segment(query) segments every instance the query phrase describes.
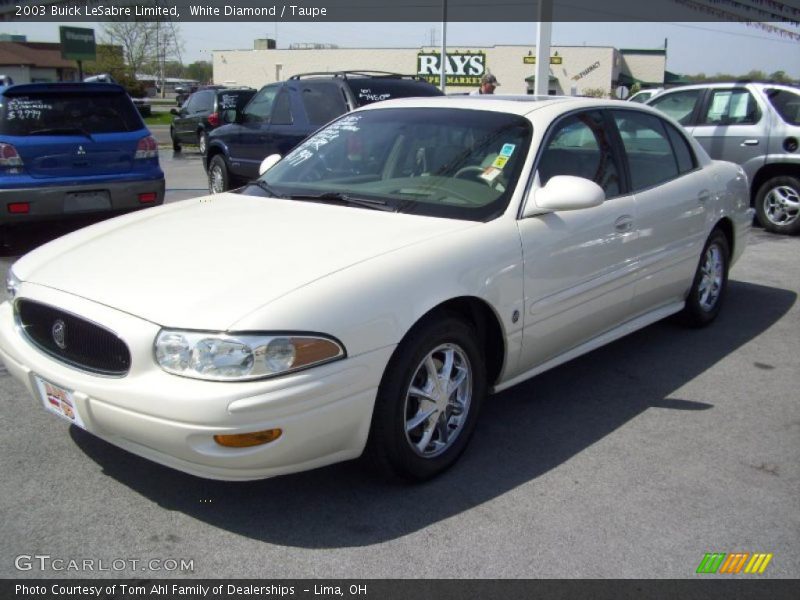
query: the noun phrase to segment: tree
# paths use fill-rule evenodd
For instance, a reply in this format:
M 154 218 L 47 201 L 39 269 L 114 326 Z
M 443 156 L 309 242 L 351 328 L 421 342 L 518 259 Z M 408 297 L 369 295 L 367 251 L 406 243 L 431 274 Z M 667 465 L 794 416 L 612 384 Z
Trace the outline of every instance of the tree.
M 181 57 L 182 45 L 179 28 L 171 22 L 124 21 L 112 21 L 104 24 L 103 41 L 109 44 L 121 45 L 125 62 L 134 75 L 142 73 L 144 69 L 150 68 L 161 78 L 165 77 L 164 66 L 168 61 L 176 61 L 182 63 Z
M 212 81 L 213 77 L 213 68 L 211 63 L 207 61 L 197 61 L 187 66 L 185 70 L 185 74 L 187 78 L 203 83 Z

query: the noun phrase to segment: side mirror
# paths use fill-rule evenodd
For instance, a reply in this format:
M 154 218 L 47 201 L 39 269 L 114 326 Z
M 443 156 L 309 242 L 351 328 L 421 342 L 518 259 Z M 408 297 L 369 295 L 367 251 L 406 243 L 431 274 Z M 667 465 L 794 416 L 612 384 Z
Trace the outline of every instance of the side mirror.
M 549 211 L 558 211 L 579 210 L 598 206 L 605 201 L 605 194 L 602 188 L 595 182 L 585 178 L 563 175 L 552 177 L 545 186 L 537 189 L 527 202 L 523 215 L 525 217 Z
M 179 115 L 179 112 L 177 108 L 171 108 L 170 110 L 170 114 L 175 115 Z
M 259 177 L 265 173 L 277 163 L 282 158 L 280 154 L 272 154 L 265 158 L 260 165 L 259 170 Z

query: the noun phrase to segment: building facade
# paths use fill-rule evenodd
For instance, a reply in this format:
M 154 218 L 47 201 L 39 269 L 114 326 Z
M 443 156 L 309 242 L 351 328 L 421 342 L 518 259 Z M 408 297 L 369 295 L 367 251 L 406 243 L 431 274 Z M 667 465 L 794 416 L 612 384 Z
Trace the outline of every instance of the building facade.
M 0 41 L 0 74 L 11 77 L 16 84 L 27 83 L 69 81 L 74 81 L 78 79 L 78 69 L 75 61 L 63 59 L 61 55 L 61 48 L 59 43 L 29 42 L 17 39 L 17 41 Z
M 300 73 L 354 70 L 374 70 L 419 75 L 439 86 L 440 49 L 431 47 L 418 48 L 326 49 L 285 49 L 217 50 L 213 52 L 214 83 L 244 85 L 257 88 L 268 83 L 283 80 Z M 666 69 L 666 50 L 622 50 L 611 47 L 585 46 L 551 46 L 550 59 L 549 93 L 563 95 L 613 95 L 619 86 L 631 87 L 635 82 L 646 88 L 663 85 Z M 482 48 L 449 47 L 447 51 L 447 93 L 469 92 L 476 88 L 482 74 L 489 72 L 496 76 L 501 85 L 496 93 L 525 94 L 533 92 L 537 55 L 535 46 L 494 46 Z

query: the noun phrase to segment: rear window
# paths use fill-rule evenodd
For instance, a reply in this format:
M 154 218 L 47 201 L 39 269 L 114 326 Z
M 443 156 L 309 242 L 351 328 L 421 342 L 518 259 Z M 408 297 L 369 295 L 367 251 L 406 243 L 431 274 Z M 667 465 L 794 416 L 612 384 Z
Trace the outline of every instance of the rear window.
M 790 91 L 781 89 L 768 89 L 766 92 L 767 97 L 772 105 L 786 123 L 794 125 L 800 125 L 800 94 L 794 93 Z
M 74 92 L 60 90 L 56 92 L 36 92 L 4 95 L 0 108 L 0 134 L 15 136 L 32 135 L 55 135 L 66 133 L 87 133 L 92 134 L 126 132 L 135 131 L 143 128 L 143 123 L 129 96 L 120 93 Z
M 222 111 L 234 109 L 239 113 L 251 98 L 255 95 L 256 90 L 226 90 L 217 93 L 218 110 Z
M 406 79 L 386 78 L 365 78 L 361 79 L 348 79 L 347 82 L 359 107 L 376 102 L 393 98 L 416 97 L 437 96 L 442 95 L 441 91 L 433 85 L 426 82 Z

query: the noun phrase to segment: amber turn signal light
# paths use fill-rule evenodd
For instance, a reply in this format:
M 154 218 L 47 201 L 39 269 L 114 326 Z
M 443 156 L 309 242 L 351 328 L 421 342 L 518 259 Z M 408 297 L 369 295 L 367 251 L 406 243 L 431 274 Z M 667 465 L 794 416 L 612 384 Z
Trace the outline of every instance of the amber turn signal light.
M 262 431 L 242 434 L 226 435 L 214 435 L 214 441 L 221 446 L 238 448 L 251 447 L 269 443 L 279 438 L 282 433 L 282 429 L 270 429 Z

